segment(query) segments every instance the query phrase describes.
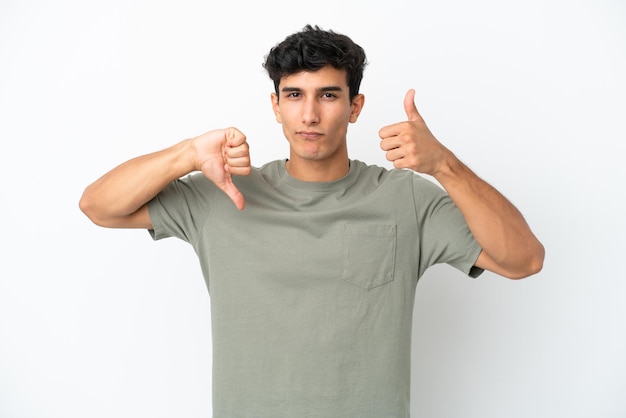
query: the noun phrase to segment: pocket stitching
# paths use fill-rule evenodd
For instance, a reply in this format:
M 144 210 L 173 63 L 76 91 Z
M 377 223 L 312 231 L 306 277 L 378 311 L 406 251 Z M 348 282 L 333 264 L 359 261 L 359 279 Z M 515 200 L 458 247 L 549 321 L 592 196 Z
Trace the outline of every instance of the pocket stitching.
M 395 263 L 397 240 L 397 226 L 388 224 L 380 225 L 345 224 L 343 243 L 344 247 L 343 256 L 343 280 L 355 286 L 368 291 L 392 282 L 395 274 Z M 351 252 L 355 250 L 354 245 L 363 242 L 363 239 L 368 238 L 379 240 L 384 239 L 385 243 L 375 244 L 372 249 L 368 249 L 371 257 L 380 254 L 380 267 L 382 274 L 377 273 L 373 275 L 354 274 L 350 274 L 356 263 L 350 262 Z M 367 265 L 376 267 L 377 258 L 373 258 Z M 367 280 L 355 280 L 355 277 L 367 277 Z M 358 270 L 363 270 L 364 266 L 360 265 Z M 380 247 L 381 251 L 375 247 Z M 380 281 L 377 280 L 382 277 Z

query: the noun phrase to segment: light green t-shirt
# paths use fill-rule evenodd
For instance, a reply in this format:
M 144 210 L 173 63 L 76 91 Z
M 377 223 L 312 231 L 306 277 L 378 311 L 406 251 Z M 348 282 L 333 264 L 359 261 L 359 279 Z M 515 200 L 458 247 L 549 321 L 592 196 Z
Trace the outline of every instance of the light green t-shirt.
M 246 208 L 239 212 L 230 200 L 199 172 L 172 183 L 149 203 L 153 238 L 177 237 L 189 242 L 197 253 L 210 295 L 213 344 L 213 413 L 215 418 L 255 417 L 394 418 L 409 416 L 412 315 L 417 280 L 431 264 L 447 263 L 474 277 L 481 272 L 472 268 L 480 250 L 456 206 L 440 187 L 408 170 L 389 170 L 352 160 L 348 175 L 334 182 L 320 183 L 299 181 L 289 176 L 283 160 L 269 163 L 246 176 L 233 178 L 246 200 Z

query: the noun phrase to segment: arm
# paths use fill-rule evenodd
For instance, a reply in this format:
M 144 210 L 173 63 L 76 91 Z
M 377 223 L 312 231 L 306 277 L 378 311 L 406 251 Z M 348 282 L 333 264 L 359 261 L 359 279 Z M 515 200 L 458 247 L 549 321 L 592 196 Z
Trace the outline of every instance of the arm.
M 442 185 L 461 212 L 474 236 L 483 249 L 476 262 L 476 266 L 513 279 L 523 278 L 539 272 L 543 266 L 544 248 L 532 232 L 520 212 L 503 196 L 494 188 L 481 179 L 466 166 L 449 150 L 438 141 L 429 130 L 414 104 L 414 91 L 410 90 L 406 95 L 404 105 L 409 120 L 385 127 L 380 131 L 382 149 L 387 152 L 387 159 L 393 162 L 396 168 L 409 168 L 415 171 L 431 175 Z
M 79 203 L 80 209 L 97 225 L 115 228 L 142 228 L 151 229 L 152 225 L 146 204 L 169 183 L 193 171 L 199 170 L 225 192 L 240 210 L 245 206 L 244 198 L 232 182 L 231 175 L 248 175 L 251 169 L 248 147 L 245 136 L 235 128 L 211 131 L 197 137 L 183 141 L 163 150 L 132 159 L 118 166 L 101 177 L 85 189 Z

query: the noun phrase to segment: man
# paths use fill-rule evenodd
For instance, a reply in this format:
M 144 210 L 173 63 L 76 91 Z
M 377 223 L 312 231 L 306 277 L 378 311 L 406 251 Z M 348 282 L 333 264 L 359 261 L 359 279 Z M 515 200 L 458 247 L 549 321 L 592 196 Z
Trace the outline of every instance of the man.
M 252 169 L 245 135 L 235 128 L 214 130 L 155 153 L 138 157 L 117 167 L 86 188 L 79 206 L 96 224 L 107 227 L 148 229 L 154 239 L 174 236 L 189 242 L 197 253 L 211 298 L 213 347 L 213 410 L 215 417 L 404 417 L 409 415 L 411 322 L 416 282 L 430 265 L 446 262 L 475 278 L 485 269 L 515 280 L 539 272 L 545 252 L 518 211 L 500 193 L 476 176 L 431 134 L 414 105 L 414 90 L 407 92 L 404 105 L 408 120 L 380 129 L 381 147 L 398 170 L 388 170 L 349 159 L 346 142 L 347 124 L 356 122 L 365 102 L 359 88 L 365 64 L 365 52 L 346 36 L 308 26 L 271 49 L 264 65 L 275 85 L 271 106 L 290 146 L 289 158 Z M 418 176 L 415 171 L 432 175 L 446 190 Z

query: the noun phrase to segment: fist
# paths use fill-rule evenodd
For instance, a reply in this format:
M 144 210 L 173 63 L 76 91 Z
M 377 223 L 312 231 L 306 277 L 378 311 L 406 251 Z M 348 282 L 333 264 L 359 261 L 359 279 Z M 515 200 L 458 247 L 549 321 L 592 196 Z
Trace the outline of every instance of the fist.
M 404 109 L 407 117 L 406 121 L 383 127 L 379 132 L 381 140 L 380 146 L 386 153 L 386 158 L 393 163 L 395 168 L 408 168 L 422 173 L 434 175 L 444 161 L 449 152 L 432 134 L 417 109 L 414 102 L 415 91 L 411 89 L 407 93 L 404 100 Z
M 243 196 L 232 181 L 232 175 L 249 175 L 251 170 L 249 147 L 246 141 L 246 136 L 236 128 L 226 128 L 207 132 L 197 137 L 192 140 L 196 158 L 196 167 L 221 190 L 230 198 L 240 211 L 245 207 L 245 201 Z

